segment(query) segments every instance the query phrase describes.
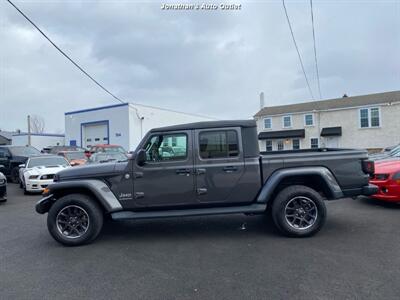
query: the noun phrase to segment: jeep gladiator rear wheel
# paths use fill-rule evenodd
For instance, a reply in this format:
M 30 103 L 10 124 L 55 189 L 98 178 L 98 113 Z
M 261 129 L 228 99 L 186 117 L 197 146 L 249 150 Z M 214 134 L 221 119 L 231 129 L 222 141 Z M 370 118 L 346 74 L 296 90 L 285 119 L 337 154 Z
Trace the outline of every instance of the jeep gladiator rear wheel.
M 324 201 L 319 193 L 307 186 L 295 185 L 286 188 L 279 192 L 272 205 L 272 217 L 277 228 L 285 235 L 293 237 L 304 237 L 314 235 L 321 229 L 325 222 L 326 218 L 326 207 Z
M 92 242 L 97 237 L 101 230 L 103 225 L 103 212 L 97 203 L 89 196 L 82 194 L 70 194 L 58 199 L 49 210 L 47 221 L 48 230 L 54 239 L 64 245 L 71 246 L 76 246 L 86 244 Z

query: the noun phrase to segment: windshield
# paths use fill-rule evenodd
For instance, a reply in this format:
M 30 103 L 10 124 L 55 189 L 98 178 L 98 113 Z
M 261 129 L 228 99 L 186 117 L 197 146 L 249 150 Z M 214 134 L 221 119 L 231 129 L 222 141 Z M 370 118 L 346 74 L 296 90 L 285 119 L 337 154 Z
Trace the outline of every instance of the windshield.
M 119 147 L 106 147 L 101 149 L 100 152 L 112 153 L 117 152 L 122 153 L 126 153 L 125 149 L 123 147 L 117 146 Z
M 122 153 L 117 152 L 113 153 L 96 153 L 91 156 L 89 160 L 92 162 L 99 162 L 118 161 L 125 161 L 127 160 L 127 156 L 124 154 Z
M 16 146 L 14 147 L 10 147 L 9 149 L 13 156 L 30 156 L 37 155 L 41 154 L 40 151 L 33 147 L 29 146 Z
M 397 146 L 393 149 L 390 151 L 390 155 L 393 156 L 398 154 L 399 152 L 400 154 L 400 145 Z
M 87 157 L 86 157 L 84 152 L 67 152 L 69 153 L 65 153 L 65 157 L 69 160 L 85 159 L 86 161 Z
M 54 146 L 49 149 L 49 152 L 53 154 L 56 154 L 61 151 L 84 151 L 84 149 L 76 146 Z
M 57 166 L 61 165 L 66 166 L 70 164 L 62 157 L 38 157 L 36 158 L 32 158 L 30 159 L 27 167 L 30 168 L 41 166 Z

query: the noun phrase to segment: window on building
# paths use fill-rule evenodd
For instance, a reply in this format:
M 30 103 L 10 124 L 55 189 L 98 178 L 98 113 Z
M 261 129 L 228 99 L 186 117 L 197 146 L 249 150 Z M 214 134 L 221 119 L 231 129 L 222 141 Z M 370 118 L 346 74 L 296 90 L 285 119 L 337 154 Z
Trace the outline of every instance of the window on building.
M 277 143 L 277 150 L 280 151 L 284 150 L 284 141 L 282 140 L 278 140 Z
M 310 139 L 311 149 L 314 149 L 319 148 L 319 139 L 317 138 L 312 138 Z
M 186 159 L 187 155 L 187 135 L 183 133 L 176 133 L 178 134 L 160 135 L 154 135 L 150 137 L 146 144 L 144 148 L 146 152 L 147 160 L 153 162 L 167 161 L 182 160 Z M 175 139 L 176 143 L 175 146 L 171 146 L 172 144 L 172 139 Z
M 237 132 L 233 130 L 228 130 L 224 131 L 209 131 L 199 133 L 200 157 L 206 159 L 222 158 L 237 157 L 239 154 L 239 146 Z
M 283 119 L 283 127 L 286 128 L 292 127 L 292 120 L 291 116 L 284 116 Z
M 312 126 L 314 125 L 314 121 L 313 114 L 305 114 L 304 118 L 305 122 L 305 126 Z
M 272 142 L 272 140 L 266 140 L 266 151 L 268 152 L 273 151 Z
M 360 109 L 359 113 L 360 119 L 360 127 L 363 128 L 379 127 L 380 125 L 380 109 L 376 107 L 374 108 L 364 108 Z
M 300 140 L 298 139 L 294 139 L 293 138 L 292 143 L 293 150 L 299 150 L 300 148 Z
M 380 115 L 379 108 L 371 108 L 370 111 L 371 127 L 379 127 L 380 125 Z
M 271 129 L 272 127 L 272 119 L 270 118 L 265 118 L 264 121 L 264 129 Z

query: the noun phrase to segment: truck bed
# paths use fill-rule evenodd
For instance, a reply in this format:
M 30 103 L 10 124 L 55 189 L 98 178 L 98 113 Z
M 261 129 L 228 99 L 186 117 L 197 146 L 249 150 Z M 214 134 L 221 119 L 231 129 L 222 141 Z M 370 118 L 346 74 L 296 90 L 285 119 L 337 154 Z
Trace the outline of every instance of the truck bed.
M 361 161 L 369 158 L 366 150 L 331 148 L 320 148 L 318 149 L 288 150 L 284 151 L 265 152 L 261 152 L 261 156 L 263 180 L 265 182 L 271 175 L 275 171 L 282 168 L 300 167 L 305 166 L 309 167 L 320 166 L 329 169 L 336 179 L 343 191 L 351 194 L 352 189 L 355 189 L 368 184 L 369 176 L 363 172 Z

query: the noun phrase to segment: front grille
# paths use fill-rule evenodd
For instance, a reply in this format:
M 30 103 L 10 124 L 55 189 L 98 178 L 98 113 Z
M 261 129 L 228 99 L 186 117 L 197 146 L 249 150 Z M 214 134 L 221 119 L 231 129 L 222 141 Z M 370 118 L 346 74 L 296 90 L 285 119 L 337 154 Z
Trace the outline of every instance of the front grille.
M 46 180 L 53 179 L 55 174 L 46 174 L 48 175 L 43 175 L 39 178 L 42 180 Z

